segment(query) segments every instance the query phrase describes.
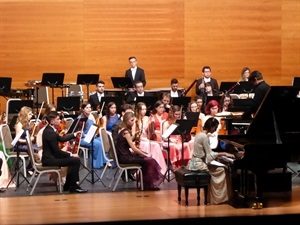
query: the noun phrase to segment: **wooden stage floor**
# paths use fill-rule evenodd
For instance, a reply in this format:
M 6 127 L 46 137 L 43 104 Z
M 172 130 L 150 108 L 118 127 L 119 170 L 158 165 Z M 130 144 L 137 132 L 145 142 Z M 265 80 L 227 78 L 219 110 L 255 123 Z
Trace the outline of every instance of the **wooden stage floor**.
M 121 180 L 116 191 L 112 192 L 110 188 L 106 187 L 100 182 L 92 184 L 88 181 L 84 181 L 81 186 L 90 190 L 88 193 L 81 194 L 57 193 L 54 185 L 49 185 L 48 176 L 41 181 L 36 190 L 31 197 L 26 190 L 26 184 L 22 183 L 18 188 L 10 188 L 0 195 L 0 225 L 13 224 L 127 224 L 181 224 L 188 224 L 199 222 L 202 224 L 231 224 L 272 222 L 275 221 L 281 223 L 294 221 L 300 218 L 300 177 L 293 180 L 292 193 L 265 193 L 265 207 L 256 211 L 250 207 L 242 208 L 234 207 L 230 204 L 214 205 L 207 206 L 203 205 L 203 198 L 201 198 L 201 205 L 197 206 L 195 189 L 190 189 L 189 206 L 179 205 L 177 201 L 177 187 L 175 179 L 170 182 L 165 181 L 161 186 L 161 191 L 138 191 L 135 187 L 135 182 L 130 182 L 126 183 Z M 105 186 L 109 183 L 109 179 L 104 179 Z M 182 204 L 185 199 L 182 192 Z M 204 195 L 201 190 L 201 197 Z

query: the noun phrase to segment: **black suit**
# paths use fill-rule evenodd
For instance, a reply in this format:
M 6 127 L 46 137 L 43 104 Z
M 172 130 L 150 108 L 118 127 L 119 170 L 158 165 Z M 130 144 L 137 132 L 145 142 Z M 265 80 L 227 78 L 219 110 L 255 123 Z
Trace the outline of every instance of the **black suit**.
M 98 94 L 97 92 L 94 94 L 90 95 L 89 102 L 90 103 L 93 110 L 97 110 L 97 106 L 100 106 L 99 97 L 98 99 Z M 104 95 L 103 98 L 105 95 L 104 93 Z
M 254 91 L 254 96 L 252 104 L 248 110 L 243 113 L 242 118 L 245 119 L 251 119 L 251 115 L 256 112 L 264 98 L 268 91 L 269 91 L 270 87 L 265 81 L 261 81 L 263 82 L 258 83 L 255 88 Z
M 132 91 L 134 92 L 128 92 L 126 99 L 126 102 L 129 104 L 135 103 L 136 99 L 137 96 L 138 98 L 138 95 L 136 91 Z M 152 94 L 148 92 L 144 92 L 144 96 L 146 97 L 149 96 L 153 96 Z
M 130 78 L 133 84 L 134 85 L 136 81 L 141 81 L 143 84 L 145 88 L 146 84 L 146 81 L 145 74 L 143 69 L 139 67 L 137 67 L 135 76 L 134 80 L 133 78 L 131 69 L 126 70 L 125 74 L 125 78 L 126 77 Z
M 205 92 L 205 88 L 201 89 L 199 89 L 199 85 L 204 82 L 203 81 L 204 78 L 200 78 L 202 79 L 198 79 L 196 83 L 196 94 L 199 95 L 200 95 Z M 218 92 L 219 90 L 219 88 L 217 80 L 213 78 L 210 78 L 210 82 L 212 86 L 212 89 L 214 92 Z
M 64 186 L 64 190 L 74 190 L 78 188 L 77 181 L 79 181 L 79 170 L 81 162 L 79 157 L 74 157 L 70 156 L 69 152 L 62 151 L 58 146 L 58 142 L 64 142 L 69 140 L 74 139 L 74 134 L 68 134 L 64 136 L 60 136 L 50 125 L 47 125 L 42 135 L 43 150 L 42 161 L 43 166 L 53 166 L 68 167 L 68 171 L 66 179 L 66 182 Z

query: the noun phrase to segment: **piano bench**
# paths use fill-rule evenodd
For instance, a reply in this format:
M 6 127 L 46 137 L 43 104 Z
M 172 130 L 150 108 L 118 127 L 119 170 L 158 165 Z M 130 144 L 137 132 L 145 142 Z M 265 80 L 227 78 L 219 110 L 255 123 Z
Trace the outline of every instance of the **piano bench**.
M 197 204 L 199 207 L 200 203 L 200 188 L 204 188 L 204 194 L 205 198 L 204 200 L 204 204 L 207 205 L 208 188 L 209 182 L 210 184 L 211 175 L 206 171 L 195 171 L 187 170 L 186 168 L 182 167 L 174 171 L 176 182 L 177 180 L 178 194 L 178 203 L 181 204 L 181 190 L 183 186 L 185 189 L 185 206 L 188 206 L 188 204 L 189 188 L 196 188 L 197 190 Z

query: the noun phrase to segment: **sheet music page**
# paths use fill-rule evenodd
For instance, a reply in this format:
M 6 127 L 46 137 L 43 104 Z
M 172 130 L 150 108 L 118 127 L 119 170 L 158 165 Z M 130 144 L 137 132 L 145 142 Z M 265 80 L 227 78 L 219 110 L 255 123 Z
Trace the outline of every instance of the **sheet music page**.
M 180 124 L 173 123 L 175 124 L 171 124 L 170 126 L 165 132 L 162 136 L 162 138 L 168 138 L 179 125 Z
M 96 133 L 97 129 L 99 129 L 97 125 L 92 125 L 89 130 L 87 134 L 84 139 L 84 141 L 88 142 L 89 143 L 90 143 Z
M 14 147 L 22 135 L 24 131 L 22 128 L 20 133 L 19 131 L 19 134 L 15 136 L 15 137 L 11 143 L 12 146 Z
M 213 160 L 209 163 L 212 165 L 223 167 L 228 167 L 226 165 L 218 161 L 214 160 Z

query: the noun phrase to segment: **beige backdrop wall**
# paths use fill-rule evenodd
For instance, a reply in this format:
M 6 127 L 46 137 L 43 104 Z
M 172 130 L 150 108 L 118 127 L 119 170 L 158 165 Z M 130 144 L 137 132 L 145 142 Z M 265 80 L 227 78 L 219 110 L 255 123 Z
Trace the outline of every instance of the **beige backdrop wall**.
M 84 73 L 99 73 L 101 78 L 106 82 L 106 88 L 113 88 L 110 76 L 124 76 L 125 71 L 129 66 L 128 57 L 134 54 L 137 58 L 139 66 L 145 69 L 147 80 L 146 89 L 161 87 L 169 87 L 171 78 L 178 78 L 180 86 L 186 88 L 197 78 L 201 76 L 201 69 L 205 64 L 212 67 L 212 76 L 218 79 L 219 83 L 223 81 L 238 81 L 241 69 L 245 66 L 262 71 L 266 81 L 272 85 L 290 85 L 294 76 L 300 76 L 300 2 L 296 0 L 254 0 L 250 1 L 230 0 L 211 1 L 207 0 L 141 0 L 137 1 L 119 0 L 108 1 L 98 0 L 53 0 L 9 1 L 0 0 L 0 77 L 13 77 L 12 88 L 26 88 L 24 84 L 29 80 L 41 80 L 43 72 L 65 72 L 65 84 L 76 82 L 77 74 Z M 1 97 L 1 109 L 5 108 L 6 99 Z M 61 95 L 61 90 L 55 90 L 55 98 Z M 194 88 L 187 94 L 194 97 Z M 90 91 L 95 89 L 91 86 Z

